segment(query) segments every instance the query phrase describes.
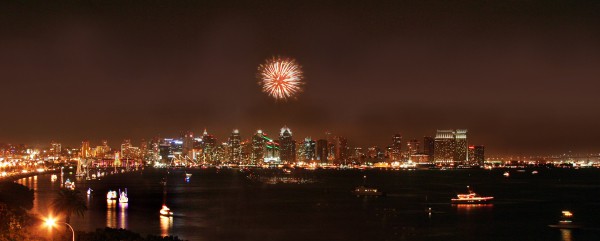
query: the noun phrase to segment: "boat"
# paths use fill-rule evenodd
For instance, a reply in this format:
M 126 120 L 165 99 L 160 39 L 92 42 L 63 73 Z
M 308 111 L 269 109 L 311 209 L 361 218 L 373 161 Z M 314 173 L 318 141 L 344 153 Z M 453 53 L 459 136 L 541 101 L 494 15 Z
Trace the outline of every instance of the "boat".
M 90 188 L 88 188 L 87 193 L 88 197 L 89 196 L 91 195 L 93 190 Z
M 370 188 L 365 186 L 367 175 L 363 176 L 363 185 L 356 187 L 353 191 L 353 192 L 357 197 L 364 196 L 383 196 L 384 194 L 384 192 L 380 191 L 376 188 Z
M 107 193 L 107 200 L 116 200 L 117 198 L 117 192 L 115 191 L 109 190 Z
M 573 213 L 567 210 L 565 210 L 561 212 L 562 214 L 558 224 L 550 225 L 548 226 L 550 227 L 564 229 L 576 229 L 581 228 L 581 226 L 574 223 L 573 222 Z
M 384 194 L 384 192 L 380 191 L 376 188 L 370 188 L 363 186 L 357 186 L 353 192 L 356 196 L 383 196 Z
M 55 182 L 57 179 L 58 178 L 56 174 L 52 174 L 51 177 L 51 182 Z
M 186 178 L 189 178 L 193 175 L 190 173 L 186 173 L 185 176 L 186 174 Z
M 533 170 L 531 174 L 534 175 L 540 173 L 536 170 L 534 170 L 534 172 Z
M 128 203 L 127 190 L 126 188 L 125 191 L 121 192 L 119 189 L 120 194 L 119 195 L 119 203 Z
M 510 176 L 510 173 L 507 171 L 503 173 L 503 176 L 508 177 Z
M 164 204 L 159 212 L 161 216 L 173 216 L 174 213 L 165 205 Z
M 75 183 L 70 181 L 70 179 L 67 179 L 64 184 L 64 188 L 72 190 L 76 189 L 75 188 Z
M 491 201 L 495 198 L 490 196 L 486 197 L 480 196 L 471 190 L 469 186 L 467 186 L 467 188 L 469 192 L 468 194 L 457 194 L 457 198 L 450 199 L 453 204 L 479 204 L 492 202 Z

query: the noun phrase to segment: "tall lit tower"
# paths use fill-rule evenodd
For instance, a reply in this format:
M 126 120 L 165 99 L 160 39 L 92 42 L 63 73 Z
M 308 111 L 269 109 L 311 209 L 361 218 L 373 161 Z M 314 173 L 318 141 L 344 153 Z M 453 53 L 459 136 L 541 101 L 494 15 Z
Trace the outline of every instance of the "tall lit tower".
M 328 161 L 328 152 L 329 154 L 328 146 L 329 148 L 328 141 L 325 139 L 318 139 L 316 143 L 316 157 L 320 162 L 321 163 L 327 163 Z
M 241 162 L 241 155 L 242 151 L 241 144 L 241 137 L 238 129 L 234 129 L 230 136 L 228 141 L 229 155 L 229 160 L 230 162 L 239 163 Z
M 437 130 L 434 146 L 434 161 L 436 165 L 449 166 L 454 165 L 454 152 L 455 154 L 454 147 L 455 146 L 454 131 L 452 130 Z
M 208 133 L 206 129 L 205 129 L 203 133 L 202 142 L 202 147 L 203 153 L 202 160 L 204 163 L 215 164 L 216 160 L 216 153 L 217 141 L 215 137 L 209 134 Z
M 419 141 L 415 139 L 412 139 L 407 142 L 408 157 L 412 160 L 411 157 L 419 152 Z
M 260 164 L 263 162 L 265 156 L 266 140 L 265 136 L 262 131 L 263 130 L 257 130 L 256 134 L 252 137 L 252 143 L 251 164 L 255 165 Z
M 402 144 L 401 146 L 402 138 L 401 134 L 395 134 L 392 139 L 391 153 L 391 159 L 394 161 L 400 161 L 401 159 L 401 153 Z
M 303 150 L 304 157 L 303 157 L 305 161 L 308 161 L 315 160 L 315 151 L 316 143 L 310 137 L 306 137 L 304 141 L 302 146 L 304 151 Z
M 468 159 L 468 151 L 467 134 L 467 130 L 465 129 L 457 129 L 454 133 L 455 142 L 454 157 L 454 161 L 456 165 L 461 165 L 467 163 Z
M 336 139 L 335 152 L 335 156 L 340 163 L 344 163 L 347 161 L 348 155 L 348 150 L 347 139 L 339 136 L 334 139 Z
M 88 140 L 82 142 L 81 155 L 82 158 L 87 158 L 91 157 L 91 150 L 90 145 Z
M 284 126 L 280 131 L 279 141 L 280 143 L 280 157 L 281 161 L 285 163 L 285 162 L 290 163 L 295 162 L 295 143 L 292 137 L 292 133 L 290 129 L 288 127 Z
M 183 138 L 182 152 L 182 156 L 185 158 L 189 158 L 189 159 L 193 158 L 194 140 L 193 134 L 191 131 L 187 131 L 189 132 L 184 133 Z

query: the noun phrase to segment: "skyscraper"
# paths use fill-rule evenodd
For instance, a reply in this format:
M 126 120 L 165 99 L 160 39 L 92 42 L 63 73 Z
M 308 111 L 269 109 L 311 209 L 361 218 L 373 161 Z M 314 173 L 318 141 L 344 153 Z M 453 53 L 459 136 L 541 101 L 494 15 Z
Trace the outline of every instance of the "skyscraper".
M 82 158 L 87 158 L 91 157 L 91 150 L 90 145 L 88 140 L 82 142 L 81 155 Z
M 434 138 L 429 136 L 425 136 L 423 139 L 423 154 L 426 154 L 428 157 L 428 162 L 432 163 L 434 160 L 434 154 L 435 140 Z
M 202 142 L 202 159 L 203 163 L 216 164 L 216 159 L 217 139 L 213 136 L 209 134 L 208 133 L 206 129 L 205 129 L 203 133 Z
M 252 149 L 251 160 L 251 164 L 258 165 L 263 163 L 265 156 L 265 151 L 267 139 L 266 138 L 262 131 L 263 130 L 257 130 L 257 132 L 252 138 Z
M 468 159 L 468 151 L 467 134 L 467 130 L 465 129 L 458 129 L 454 131 L 455 144 L 454 163 L 457 165 L 462 165 L 467 163 Z
M 459 129 L 457 130 L 438 130 L 436 136 L 434 150 L 434 159 L 436 165 L 451 166 L 457 166 L 462 165 L 466 163 L 468 159 L 467 136 L 467 129 Z
M 454 135 L 454 130 L 437 130 L 435 139 L 434 154 L 434 161 L 436 165 L 447 166 L 454 165 L 454 153 L 455 155 L 454 146 L 455 142 Z
M 328 153 L 329 155 L 328 146 L 329 148 L 328 141 L 325 139 L 318 139 L 316 143 L 316 156 L 317 160 L 321 163 L 327 163 L 328 161 Z
M 402 136 L 399 134 L 395 134 L 392 139 L 392 144 L 390 148 L 390 153 L 389 153 L 391 161 L 400 161 L 401 159 L 401 151 L 402 147 L 401 143 L 402 141 Z
M 228 141 L 229 155 L 229 161 L 235 163 L 240 163 L 241 161 L 241 137 L 238 129 L 234 129 L 230 136 Z
M 290 129 L 285 126 L 280 130 L 279 143 L 280 141 L 280 158 L 282 162 L 289 163 L 295 162 L 295 143 L 292 137 L 292 133 Z
M 310 137 L 306 137 L 304 141 L 302 147 L 303 145 L 303 157 L 304 161 L 311 161 L 316 159 L 315 152 L 316 152 L 315 147 L 316 149 L 316 143 Z
M 191 131 L 187 131 L 189 132 L 184 133 L 183 138 L 182 152 L 182 156 L 185 158 L 192 159 L 193 157 L 194 139 L 193 134 Z
M 478 146 L 469 146 L 468 151 L 469 149 L 469 156 L 468 154 L 469 160 L 468 165 L 471 166 L 480 166 L 480 167 L 484 165 L 485 158 L 484 154 L 485 150 L 484 146 L 480 145 L 476 145 Z
M 413 139 L 407 142 L 407 155 L 409 160 L 413 160 L 412 159 L 411 157 L 415 155 L 419 152 L 419 141 L 415 139 Z
M 339 136 L 334 139 L 336 139 L 335 152 L 336 160 L 341 163 L 346 163 L 348 156 L 348 150 L 347 139 Z

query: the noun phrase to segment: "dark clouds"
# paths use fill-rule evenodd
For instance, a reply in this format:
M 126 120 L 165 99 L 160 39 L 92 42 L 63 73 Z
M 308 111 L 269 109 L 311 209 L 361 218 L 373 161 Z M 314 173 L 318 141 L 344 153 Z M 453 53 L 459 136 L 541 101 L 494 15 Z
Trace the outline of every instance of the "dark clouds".
M 51 138 L 74 145 L 83 139 L 108 139 L 114 144 L 125 138 L 140 139 L 158 135 L 173 136 L 188 129 L 198 133 L 206 126 L 222 139 L 234 128 L 240 128 L 246 138 L 259 127 L 273 134 L 283 125 L 288 125 L 299 139 L 305 136 L 321 138 L 326 130 L 349 137 L 356 145 L 387 145 L 393 133 L 400 132 L 408 139 L 431 135 L 439 128 L 469 128 L 471 142 L 485 144 L 491 153 L 530 153 L 597 150 L 600 131 L 596 125 L 600 68 L 600 6 L 594 1 L 363 1 L 354 3 L 346 1 L 150 1 L 93 1 L 83 2 L 13 1 L 0 3 L 0 78 L 2 85 L 3 114 L 0 120 L 0 142 L 46 144 Z M 255 78 L 257 65 L 272 55 L 292 56 L 302 63 L 307 83 L 305 91 L 295 102 L 274 102 L 261 93 Z

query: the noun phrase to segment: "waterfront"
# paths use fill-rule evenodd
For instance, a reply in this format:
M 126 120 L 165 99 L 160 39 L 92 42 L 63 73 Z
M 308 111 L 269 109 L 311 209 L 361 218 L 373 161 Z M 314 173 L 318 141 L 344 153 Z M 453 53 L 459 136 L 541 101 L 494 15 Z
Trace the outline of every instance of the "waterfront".
M 87 201 L 89 209 L 83 217 L 72 217 L 72 223 L 76 230 L 90 231 L 104 227 L 125 228 L 145 234 L 174 235 L 190 240 L 565 240 L 599 240 L 600 233 L 592 229 L 600 227 L 600 221 L 596 218 L 600 213 L 600 182 L 598 169 L 539 169 L 539 174 L 533 175 L 529 169 L 521 172 L 512 170 L 509 178 L 504 177 L 501 170 L 421 170 L 417 171 L 365 170 L 293 170 L 291 174 L 275 173 L 279 170 L 256 170 L 257 175 L 277 175 L 312 180 L 306 183 L 270 184 L 246 178 L 247 174 L 235 169 L 190 169 L 186 171 L 193 174 L 188 183 L 185 179 L 185 171 L 181 169 L 169 171 L 167 186 L 167 204 L 176 214 L 171 219 L 157 215 L 163 200 L 163 190 L 160 182 L 167 169 L 147 169 L 143 171 L 107 176 L 100 180 L 77 182 L 77 188 L 84 191 L 90 186 L 95 192 Z M 50 182 L 50 174 L 18 180 L 18 182 L 35 189 L 34 211 L 43 214 L 48 213 L 47 207 L 60 184 Z M 480 194 L 496 196 L 492 205 L 450 205 L 450 199 L 457 193 L 465 192 L 467 184 Z M 578 223 L 585 223 L 586 230 L 554 230 L 547 225 L 557 223 L 561 211 L 567 209 L 574 213 Z M 367 185 L 377 187 L 388 193 L 387 197 L 355 197 L 350 191 L 362 183 L 365 175 Z M 107 204 L 105 191 L 128 187 L 129 204 Z

